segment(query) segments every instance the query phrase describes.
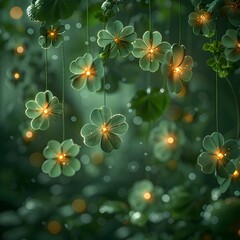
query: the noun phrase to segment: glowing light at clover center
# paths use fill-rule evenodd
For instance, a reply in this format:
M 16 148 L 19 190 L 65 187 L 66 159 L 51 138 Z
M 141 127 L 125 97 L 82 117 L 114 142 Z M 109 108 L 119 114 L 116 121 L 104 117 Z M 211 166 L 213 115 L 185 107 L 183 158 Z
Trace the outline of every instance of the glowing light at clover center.
M 237 47 L 240 48 L 240 43 L 237 43 Z
M 84 71 L 84 73 L 88 78 L 91 74 L 91 72 L 89 68 L 86 68 Z
M 179 67 L 176 67 L 176 69 L 175 67 L 173 71 L 175 72 L 173 73 L 182 74 L 181 68 Z
M 104 124 L 101 128 L 102 133 L 106 133 L 105 134 L 109 131 L 108 127 Z
M 20 74 L 16 72 L 15 74 L 14 72 L 14 79 L 17 80 L 20 78 Z
M 207 22 L 209 17 L 208 18 L 208 14 L 206 13 L 204 13 L 200 15 L 197 20 L 199 22 L 202 24 Z
M 115 37 L 114 40 L 115 43 L 119 43 L 120 42 L 120 38 L 119 37 Z
M 147 192 L 145 192 L 143 196 L 144 199 L 146 200 L 150 200 L 151 198 L 151 193 Z
M 57 158 L 58 162 L 63 165 L 66 165 L 68 161 L 66 158 L 66 154 L 62 153 L 60 153 Z
M 48 35 L 51 37 L 49 38 L 53 38 L 52 39 L 56 37 L 56 30 L 52 30 L 48 32 Z
M 219 150 L 218 149 L 215 153 L 216 156 L 218 160 L 222 160 L 226 155 L 227 154 Z
M 232 175 L 232 177 L 236 178 L 239 177 L 240 174 L 238 170 L 235 170 Z
M 173 137 L 168 137 L 167 140 L 168 145 L 169 144 L 173 144 L 175 141 Z
M 23 46 L 22 47 L 21 45 L 17 47 L 16 50 L 17 53 L 20 54 L 24 53 L 24 49 L 25 50 Z

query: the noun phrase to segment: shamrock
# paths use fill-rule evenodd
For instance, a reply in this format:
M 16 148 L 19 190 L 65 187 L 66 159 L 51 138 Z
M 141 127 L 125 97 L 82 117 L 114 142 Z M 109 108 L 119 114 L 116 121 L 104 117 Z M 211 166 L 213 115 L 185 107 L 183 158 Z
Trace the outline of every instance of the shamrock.
M 43 23 L 39 31 L 41 36 L 40 36 L 38 41 L 42 48 L 46 49 L 50 47 L 51 45 L 54 47 L 58 48 L 64 40 L 63 36 L 61 35 L 63 34 L 65 30 L 65 26 L 60 24 L 59 20 L 58 22 L 52 25 L 50 25 L 47 23 Z
M 121 114 L 117 114 L 112 116 L 111 110 L 107 107 L 104 106 L 100 108 L 93 110 L 90 115 L 90 119 L 92 123 L 84 125 L 81 131 L 81 135 L 84 139 L 85 145 L 92 147 L 98 145 L 100 142 L 102 150 L 106 152 L 110 152 L 114 149 L 118 149 L 120 146 L 122 141 L 118 135 L 126 133 L 128 126 L 126 122 L 126 118 Z
M 105 49 L 106 54 L 111 58 L 113 58 L 119 53 L 122 57 L 126 57 L 132 50 L 133 46 L 132 47 L 132 43 L 136 38 L 136 33 L 134 32 L 134 28 L 131 26 L 127 26 L 123 28 L 123 24 L 120 21 L 116 20 L 118 21 L 108 23 L 106 27 L 106 30 L 102 30 L 98 32 L 97 37 L 98 35 L 98 39 L 97 42 L 100 47 L 104 47 Z
M 136 182 L 133 186 L 128 197 L 128 200 L 130 205 L 133 210 L 140 211 L 140 212 L 143 211 L 151 205 L 152 203 L 157 202 L 158 199 L 157 198 L 162 195 L 163 191 L 160 187 L 156 187 L 148 180 L 143 180 Z
M 240 4 L 239 0 L 225 0 L 224 3 L 223 9 L 228 17 L 228 18 L 230 22 L 233 26 L 238 27 L 240 26 Z
M 210 174 L 214 172 L 216 173 L 216 175 L 222 178 L 228 178 L 229 174 L 233 174 L 236 169 L 236 166 L 233 160 L 239 157 L 240 155 L 240 150 L 238 144 L 239 143 L 235 140 L 231 139 L 227 141 L 224 141 L 224 138 L 221 133 L 215 132 L 210 135 L 207 135 L 203 140 L 203 147 L 204 147 L 206 151 L 201 153 L 198 158 L 197 161 L 200 166 L 201 166 L 201 170 L 205 173 Z
M 165 53 L 169 50 L 170 50 L 171 46 L 170 44 L 166 42 L 162 42 L 162 35 L 158 32 L 156 31 L 152 32 L 146 31 L 143 35 L 143 39 L 136 39 L 133 43 L 133 48 L 134 46 L 132 53 L 135 57 L 140 58 L 139 63 L 140 67 L 144 70 L 153 72 L 157 71 L 159 67 L 159 63 L 163 63 Z
M 25 78 L 25 72 L 15 67 L 13 68 L 11 68 L 8 72 L 7 70 L 7 75 L 11 83 L 15 85 L 16 86 L 20 83 L 24 82 Z
M 50 140 L 48 143 L 46 148 L 44 149 L 43 154 L 46 159 L 43 164 L 42 167 L 42 171 L 45 173 L 49 174 L 50 177 L 58 177 L 61 173 L 66 176 L 73 176 L 76 170 L 77 172 L 80 168 L 80 161 L 76 158 L 74 158 L 78 155 L 80 148 L 76 143 L 75 145 L 72 139 L 67 139 L 61 143 L 55 140 Z
M 83 57 L 79 57 L 75 60 L 71 62 L 70 67 L 70 71 L 76 75 L 71 76 L 72 82 L 72 87 L 75 89 L 79 90 L 83 88 L 86 83 L 88 90 L 92 92 L 95 91 L 99 90 L 101 87 L 101 78 L 103 77 L 104 73 L 103 65 L 102 64 L 102 60 L 100 59 L 93 60 L 93 58 L 91 54 L 90 53 L 86 53 Z
M 186 81 L 185 82 L 189 81 L 192 75 L 193 60 L 191 56 L 186 56 L 185 53 L 185 47 L 182 45 L 177 44 L 173 44 L 171 51 L 168 51 L 165 56 L 165 60 L 163 64 L 162 65 L 161 69 L 163 76 L 167 82 L 167 86 L 169 91 L 173 93 L 179 93 L 182 89 L 182 81 Z
M 49 119 L 61 114 L 62 110 L 62 107 L 57 97 L 53 96 L 52 92 L 48 90 L 44 92 L 40 92 L 36 95 L 35 100 L 31 100 L 26 103 L 26 109 L 25 113 L 27 117 L 32 118 L 31 123 L 32 128 L 35 130 L 39 129 L 41 130 L 45 130 L 49 127 L 50 123 Z
M 189 18 L 188 21 L 189 25 L 193 27 L 193 31 L 195 35 L 200 35 L 200 34 L 207 37 L 211 37 L 214 35 L 215 27 L 215 23 L 212 18 L 212 14 L 211 13 L 201 9 L 196 9 L 196 11 L 189 14 Z
M 185 137 L 183 131 L 179 128 L 178 128 L 174 122 L 170 122 L 165 120 L 161 121 L 157 127 L 153 128 L 151 132 L 150 133 L 150 142 L 153 146 L 153 153 L 156 158 L 160 161 L 164 161 L 163 162 L 175 157 L 181 152 L 181 149 L 185 143 Z
M 225 46 L 225 50 L 224 52 L 227 60 L 231 62 L 235 62 L 239 60 L 240 60 L 240 30 L 238 30 L 230 29 L 226 31 L 225 35 L 222 36 L 222 41 L 224 48 Z

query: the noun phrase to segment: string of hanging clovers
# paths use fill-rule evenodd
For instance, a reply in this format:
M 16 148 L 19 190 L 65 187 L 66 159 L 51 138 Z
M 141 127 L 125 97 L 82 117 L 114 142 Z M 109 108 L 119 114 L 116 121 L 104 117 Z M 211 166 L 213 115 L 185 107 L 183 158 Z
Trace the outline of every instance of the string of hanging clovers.
M 211 67 L 216 73 L 216 77 L 225 78 L 229 84 L 235 98 L 237 115 L 239 115 L 238 108 L 238 101 L 230 82 L 227 77 L 231 75 L 239 68 L 240 52 L 240 2 L 238 1 L 214 1 L 209 3 L 202 1 L 195 6 L 195 11 L 189 14 L 189 25 L 193 27 L 194 34 L 203 36 L 211 39 L 215 34 L 217 39 L 211 42 L 203 44 L 203 50 L 211 52 L 213 56 L 207 60 L 207 65 Z M 240 183 L 240 150 L 238 141 L 239 135 L 239 123 L 238 123 L 236 140 L 232 139 L 225 141 L 223 135 L 217 131 L 207 136 L 203 139 L 203 146 L 206 151 L 201 153 L 198 158 L 197 161 L 204 173 L 209 174 L 214 173 L 220 186 L 221 192 L 225 192 L 230 186 L 233 192 L 238 191 L 238 187 Z M 217 23 L 220 17 L 228 17 L 229 21 L 235 29 L 228 29 L 222 37 L 220 42 L 217 34 Z M 216 109 L 218 103 L 216 98 Z

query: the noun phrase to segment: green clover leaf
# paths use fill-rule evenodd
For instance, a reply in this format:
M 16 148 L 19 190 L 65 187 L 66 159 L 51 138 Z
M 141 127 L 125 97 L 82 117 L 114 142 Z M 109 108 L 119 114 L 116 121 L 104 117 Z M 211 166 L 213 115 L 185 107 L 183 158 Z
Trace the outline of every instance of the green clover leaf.
M 197 161 L 200 166 L 202 171 L 207 174 L 211 174 L 211 173 L 215 172 L 216 175 L 224 179 L 229 177 L 229 174 L 232 174 L 236 169 L 236 168 L 235 164 L 232 164 L 232 161 L 240 156 L 240 149 L 236 140 L 231 139 L 227 141 L 224 141 L 224 138 L 221 133 L 215 132 L 210 135 L 207 135 L 203 140 L 203 146 L 206 151 L 201 153 L 198 158 Z
M 119 114 L 112 115 L 111 110 L 107 107 L 104 106 L 98 109 L 95 109 L 91 112 L 90 117 L 91 123 L 83 126 L 80 133 L 84 140 L 84 145 L 91 147 L 98 145 L 100 142 L 101 149 L 106 152 L 110 152 L 114 149 L 118 149 L 122 143 L 121 138 L 117 135 L 121 135 L 127 132 L 128 124 L 126 123 L 126 119 L 123 115 Z
M 191 56 L 185 55 L 185 47 L 182 45 L 177 44 L 173 44 L 171 49 L 172 50 L 167 52 L 165 56 L 165 60 L 161 68 L 162 74 L 166 81 L 167 81 L 167 85 L 168 89 L 171 93 L 180 93 L 182 89 L 182 81 L 185 82 L 189 81 L 191 79 L 192 75 L 193 60 Z
M 143 39 L 136 39 L 133 43 L 133 49 L 132 53 L 136 58 L 140 58 L 139 63 L 140 66 L 143 70 L 148 71 L 154 72 L 158 70 L 159 66 L 164 60 L 164 56 L 167 51 L 170 50 L 171 46 L 168 42 L 162 42 L 162 35 L 158 32 L 156 31 L 152 32 L 146 31 L 143 35 Z
M 97 42 L 99 46 L 105 48 L 109 45 L 110 47 L 108 51 L 109 51 L 109 58 L 113 58 L 117 56 L 118 53 L 121 57 L 125 57 L 131 52 L 133 48 L 132 43 L 136 38 L 136 34 L 134 31 L 134 27 L 130 26 L 123 27 L 123 25 L 120 21 L 116 20 L 118 21 L 108 23 L 106 27 L 106 30 L 102 30 L 98 32 L 97 37 L 98 35 L 98 39 Z
M 61 175 L 61 173 L 66 176 L 72 176 L 76 173 L 75 172 L 79 170 L 81 165 L 79 160 L 75 157 L 78 155 L 80 148 L 76 143 L 75 145 L 72 139 L 67 139 L 61 143 L 55 140 L 53 140 L 49 141 L 46 147 L 43 152 L 43 154 L 46 159 L 43 164 L 42 167 L 42 171 L 47 174 L 51 177 L 57 177 Z
M 95 61 L 90 53 L 86 53 L 83 57 L 79 57 L 75 60 L 71 62 L 70 67 L 70 71 L 76 75 L 71 76 L 70 78 L 72 81 L 72 87 L 77 90 L 80 90 L 86 85 L 89 91 L 93 92 L 98 91 L 101 87 L 101 80 L 104 74 L 103 64 L 101 59 L 95 59 Z
M 50 119 L 54 119 L 57 116 L 61 114 L 62 110 L 62 106 L 59 102 L 58 98 L 54 96 L 53 95 L 51 91 L 48 90 L 44 92 L 40 92 L 36 95 L 35 100 L 31 100 L 26 103 L 26 109 L 25 113 L 28 117 L 32 119 L 31 121 L 31 125 L 34 130 L 40 129 L 41 130 L 46 130 L 50 125 Z
M 160 92 L 158 88 L 154 88 L 150 90 L 152 91 L 146 90 L 148 91 L 142 90 L 138 91 L 135 96 L 131 101 L 131 108 L 135 109 L 136 111 L 136 115 L 141 117 L 144 121 L 150 121 L 159 119 L 164 113 L 167 108 L 169 104 L 169 99 L 168 95 L 165 94 Z

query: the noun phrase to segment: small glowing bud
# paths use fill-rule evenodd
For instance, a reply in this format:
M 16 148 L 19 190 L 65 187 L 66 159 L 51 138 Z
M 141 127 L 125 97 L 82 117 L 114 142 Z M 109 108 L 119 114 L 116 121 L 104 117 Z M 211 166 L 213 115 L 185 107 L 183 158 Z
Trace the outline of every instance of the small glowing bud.
M 150 200 L 151 198 L 151 193 L 147 192 L 145 192 L 143 196 L 145 200 Z
M 16 52 L 19 54 L 22 54 L 24 51 L 25 50 L 23 46 L 19 45 L 21 46 L 19 46 L 16 48 Z
M 107 127 L 105 126 L 107 125 L 103 125 L 101 129 L 102 133 L 107 133 L 109 131 Z
M 239 175 L 240 174 L 238 170 L 235 170 L 233 174 L 232 173 L 232 177 L 237 178 Z
M 27 131 L 25 135 L 27 137 L 25 138 L 31 139 L 33 136 L 33 132 L 31 131 Z
M 237 43 L 237 47 L 240 48 L 240 43 Z
M 119 43 L 120 41 L 119 37 L 115 37 L 114 40 L 115 43 Z
M 168 145 L 169 144 L 173 144 L 175 140 L 174 139 L 173 137 L 168 137 L 167 140 Z
M 57 158 L 58 162 L 63 165 L 66 165 L 67 163 L 66 154 L 60 153 Z
M 14 74 L 14 79 L 17 80 L 20 78 L 20 74 L 17 72 L 15 73 Z

